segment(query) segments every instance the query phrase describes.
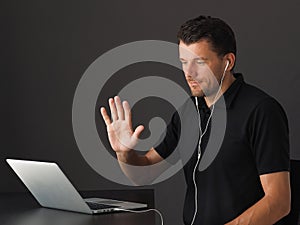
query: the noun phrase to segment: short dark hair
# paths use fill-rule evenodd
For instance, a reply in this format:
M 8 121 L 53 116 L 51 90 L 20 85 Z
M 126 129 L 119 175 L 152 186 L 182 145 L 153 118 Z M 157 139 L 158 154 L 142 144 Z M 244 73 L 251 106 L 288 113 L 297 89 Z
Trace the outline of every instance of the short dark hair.
M 232 53 L 236 56 L 236 43 L 235 36 L 233 31 L 228 24 L 227 24 L 222 20 L 218 18 L 214 18 L 209 16 L 198 16 L 197 18 L 191 19 L 186 22 L 181 26 L 177 35 L 178 41 L 181 41 L 187 45 L 195 43 L 201 40 L 206 40 L 211 44 L 212 50 L 216 52 L 219 56 L 223 56 L 228 53 Z

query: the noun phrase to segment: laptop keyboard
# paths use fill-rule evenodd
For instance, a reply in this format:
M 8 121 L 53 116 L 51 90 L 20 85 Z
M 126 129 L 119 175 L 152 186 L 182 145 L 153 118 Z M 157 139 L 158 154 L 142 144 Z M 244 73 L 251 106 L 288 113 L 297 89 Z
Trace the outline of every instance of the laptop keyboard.
M 112 208 L 118 208 L 119 206 L 110 205 L 98 203 L 92 202 L 86 202 L 87 204 L 90 208 L 90 209 L 95 210 L 105 209 Z

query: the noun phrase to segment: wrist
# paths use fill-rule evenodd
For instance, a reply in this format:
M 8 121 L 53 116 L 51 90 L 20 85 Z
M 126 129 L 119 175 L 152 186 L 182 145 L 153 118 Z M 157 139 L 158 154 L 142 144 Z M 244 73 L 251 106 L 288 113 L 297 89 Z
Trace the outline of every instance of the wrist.
M 134 154 L 134 150 L 131 150 L 127 151 L 120 151 L 116 152 L 117 158 L 118 160 L 122 162 L 127 163 L 131 161 L 130 159 L 132 159 Z

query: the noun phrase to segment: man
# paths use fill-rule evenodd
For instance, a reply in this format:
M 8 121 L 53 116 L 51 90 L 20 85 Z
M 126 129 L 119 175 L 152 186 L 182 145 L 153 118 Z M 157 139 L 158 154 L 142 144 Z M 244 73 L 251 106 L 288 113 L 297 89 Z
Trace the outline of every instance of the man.
M 194 100 L 197 104 L 201 120 L 202 139 L 191 158 L 184 167 L 187 189 L 184 210 L 184 224 L 218 225 L 222 224 L 231 225 L 269 225 L 274 224 L 290 212 L 289 160 L 289 147 L 288 124 L 286 116 L 282 108 L 277 101 L 262 91 L 244 82 L 242 75 L 233 73 L 236 56 L 236 43 L 233 31 L 225 22 L 217 18 L 200 16 L 184 23 L 178 32 L 179 48 L 179 54 L 185 76 Z M 110 143 L 115 152 L 125 174 L 133 180 L 135 179 L 130 170 L 126 168 L 125 164 L 145 166 L 154 164 L 167 158 L 174 150 L 167 147 L 178 140 L 178 116 L 174 115 L 167 128 L 166 135 L 160 144 L 152 148 L 143 156 L 136 154 L 133 149 L 144 127 L 139 125 L 133 132 L 131 124 L 131 114 L 129 105 L 125 100 L 123 104 L 117 95 L 114 99 L 109 99 L 111 114 L 111 119 L 105 109 L 101 107 L 101 112 L 106 124 Z M 227 116 L 227 124 L 224 139 L 216 157 L 205 171 L 200 171 L 196 169 L 208 143 L 213 109 L 222 93 L 226 104 Z M 205 73 L 201 73 L 203 65 L 210 70 L 220 87 L 218 89 L 212 78 Z

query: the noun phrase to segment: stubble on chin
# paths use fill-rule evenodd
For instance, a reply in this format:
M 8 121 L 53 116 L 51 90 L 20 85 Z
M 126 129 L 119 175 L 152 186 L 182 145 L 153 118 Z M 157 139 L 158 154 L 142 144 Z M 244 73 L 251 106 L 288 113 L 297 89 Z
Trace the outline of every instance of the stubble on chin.
M 192 96 L 197 97 L 201 97 L 205 96 L 204 92 L 200 89 L 201 90 L 193 90 L 193 88 L 190 88 L 190 89 Z

